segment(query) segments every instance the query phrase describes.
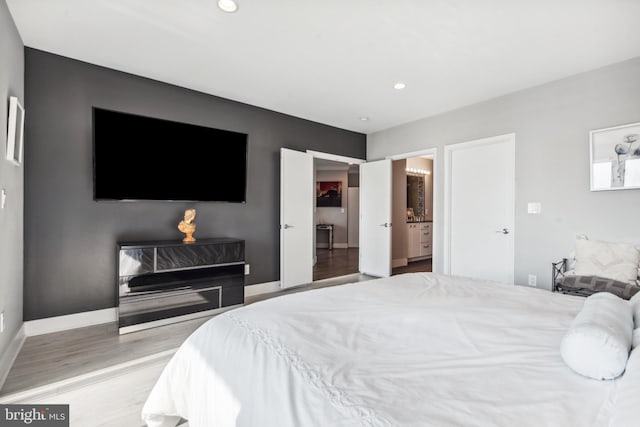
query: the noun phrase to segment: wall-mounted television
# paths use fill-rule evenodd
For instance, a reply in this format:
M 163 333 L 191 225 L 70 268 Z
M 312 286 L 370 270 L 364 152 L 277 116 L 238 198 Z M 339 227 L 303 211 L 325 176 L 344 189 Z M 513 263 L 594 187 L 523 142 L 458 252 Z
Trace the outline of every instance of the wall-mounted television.
M 93 107 L 93 170 L 94 200 L 152 200 L 185 201 L 245 202 L 247 174 L 247 134 L 238 132 L 120 112 Z

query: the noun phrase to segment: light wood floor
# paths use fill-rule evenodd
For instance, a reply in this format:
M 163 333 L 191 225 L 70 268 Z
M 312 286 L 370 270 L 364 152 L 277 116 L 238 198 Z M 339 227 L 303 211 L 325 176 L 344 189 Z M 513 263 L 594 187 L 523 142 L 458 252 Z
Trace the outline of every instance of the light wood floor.
M 110 323 L 43 335 L 28 337 L 11 370 L 0 393 L 0 399 L 5 396 L 73 378 L 149 356 L 175 349 L 198 327 L 212 317 L 210 316 L 122 335 L 118 335 L 116 323 Z M 310 284 L 272 293 L 245 298 L 245 305 L 286 294 L 296 292 L 300 292 L 321 287 L 332 286 L 371 279 L 373 277 L 357 274 L 317 281 Z
M 59 381 L 143 357 L 148 356 L 178 347 L 190 333 L 209 318 L 201 318 L 119 336 L 116 322 L 31 337 L 27 338 L 10 372 L 0 393 L 1 396 Z
M 355 273 L 359 272 L 359 253 L 358 248 L 349 248 L 347 249 L 335 249 L 331 250 L 325 249 L 316 249 L 317 261 L 313 273 L 313 279 L 318 280 Z M 407 266 L 397 267 L 392 269 L 392 275 L 410 272 L 432 272 L 432 259 L 427 259 L 418 261 L 409 262 Z
M 148 363 L 133 370 L 118 372 L 106 378 L 77 387 L 72 387 L 55 393 L 31 400 L 25 403 L 37 405 L 69 404 L 70 420 L 69 426 L 74 427 L 141 427 L 145 425 L 141 417 L 142 408 L 154 385 L 169 360 L 161 359 Z M 179 427 L 188 427 L 188 424 L 184 423 Z

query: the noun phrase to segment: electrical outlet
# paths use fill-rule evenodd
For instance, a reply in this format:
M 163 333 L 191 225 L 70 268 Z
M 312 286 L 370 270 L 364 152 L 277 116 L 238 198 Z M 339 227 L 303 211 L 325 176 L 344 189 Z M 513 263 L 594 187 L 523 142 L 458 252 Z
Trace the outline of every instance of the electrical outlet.
M 536 275 L 530 274 L 528 276 L 528 285 L 531 286 L 537 286 L 536 283 L 537 279 Z
M 244 273 L 245 275 L 249 275 L 250 273 L 250 264 L 245 264 L 244 269 Z
M 5 328 L 4 316 L 4 312 L 1 312 L 0 315 L 0 333 L 3 333 Z

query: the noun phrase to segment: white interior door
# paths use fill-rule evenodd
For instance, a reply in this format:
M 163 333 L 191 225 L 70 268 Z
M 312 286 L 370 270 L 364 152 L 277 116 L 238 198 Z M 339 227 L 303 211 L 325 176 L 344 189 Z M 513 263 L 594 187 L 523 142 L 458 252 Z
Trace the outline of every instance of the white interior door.
M 360 164 L 360 215 L 359 244 L 359 269 L 361 273 L 381 277 L 391 276 L 391 206 L 392 196 L 391 192 L 392 178 L 391 159 L 377 161 Z
M 314 228 L 313 217 L 314 195 L 313 158 L 311 154 L 296 151 L 282 148 L 281 153 L 281 182 L 280 237 L 280 286 L 284 288 L 311 283 L 313 279 L 313 234 Z
M 514 283 L 514 212 L 515 190 L 515 135 L 511 134 L 481 140 L 447 146 L 445 150 L 446 156 L 446 171 L 445 206 L 447 210 L 445 224 L 445 271 L 450 274 L 509 283 Z

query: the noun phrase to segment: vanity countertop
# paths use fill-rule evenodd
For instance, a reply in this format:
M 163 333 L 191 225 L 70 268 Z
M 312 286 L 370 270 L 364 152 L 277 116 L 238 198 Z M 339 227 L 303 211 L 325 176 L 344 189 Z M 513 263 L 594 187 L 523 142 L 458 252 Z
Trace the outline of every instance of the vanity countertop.
M 406 222 L 409 224 L 416 223 L 430 223 L 434 221 L 430 220 L 416 221 L 411 221 L 407 220 Z

